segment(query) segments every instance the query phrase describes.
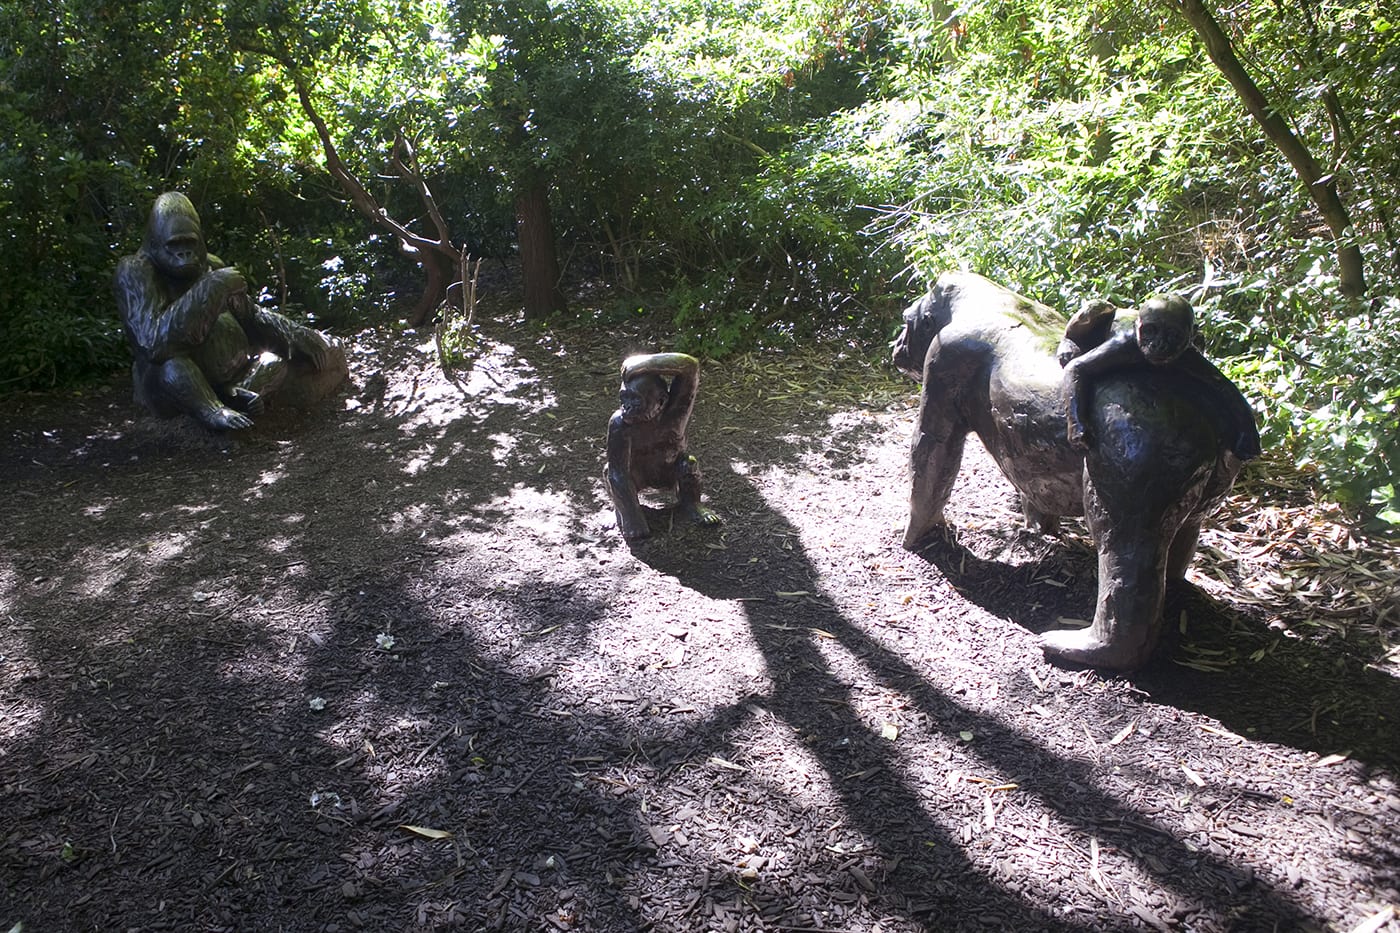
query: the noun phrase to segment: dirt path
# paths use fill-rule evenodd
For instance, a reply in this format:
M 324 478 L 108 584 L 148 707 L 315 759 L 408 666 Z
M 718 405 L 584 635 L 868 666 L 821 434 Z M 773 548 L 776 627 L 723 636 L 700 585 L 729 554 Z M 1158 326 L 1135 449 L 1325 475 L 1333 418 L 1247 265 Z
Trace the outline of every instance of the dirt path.
M 53 930 L 807 930 L 1400 930 L 1400 693 L 1395 551 L 1355 539 L 1324 516 L 1275 502 L 1268 487 L 1236 501 L 1167 611 L 1185 632 L 1160 664 L 1129 679 L 1048 665 L 1033 634 L 1092 611 L 1095 563 L 1082 527 L 1053 540 L 1020 532 L 1010 490 L 978 447 L 970 451 L 950 512 L 958 538 L 916 556 L 898 547 L 915 388 L 854 358 L 743 360 L 706 367 L 692 437 L 722 529 L 677 526 L 630 551 L 614 533 L 601 481 L 601 442 L 623 354 L 650 347 L 621 336 L 553 338 L 499 331 L 458 385 L 442 377 L 429 344 L 373 331 L 352 337 L 353 390 L 311 422 L 274 417 L 235 442 L 136 417 L 123 385 L 77 398 L 42 399 L 0 420 L 0 623 L 0 929 Z

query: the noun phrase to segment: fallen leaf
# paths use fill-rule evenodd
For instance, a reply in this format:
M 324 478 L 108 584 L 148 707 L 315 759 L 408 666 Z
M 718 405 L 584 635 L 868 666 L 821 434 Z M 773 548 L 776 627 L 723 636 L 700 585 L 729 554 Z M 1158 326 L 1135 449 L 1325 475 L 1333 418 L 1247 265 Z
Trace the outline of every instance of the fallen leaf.
M 438 840 L 451 838 L 455 835 L 453 832 L 409 824 L 400 824 L 397 828 L 428 839 Z
M 1376 933 L 1396 916 L 1396 907 L 1388 905 L 1352 929 L 1349 933 Z
M 1111 746 L 1116 746 L 1125 740 L 1134 730 L 1137 724 L 1137 720 L 1134 720 L 1117 733 L 1107 744 Z

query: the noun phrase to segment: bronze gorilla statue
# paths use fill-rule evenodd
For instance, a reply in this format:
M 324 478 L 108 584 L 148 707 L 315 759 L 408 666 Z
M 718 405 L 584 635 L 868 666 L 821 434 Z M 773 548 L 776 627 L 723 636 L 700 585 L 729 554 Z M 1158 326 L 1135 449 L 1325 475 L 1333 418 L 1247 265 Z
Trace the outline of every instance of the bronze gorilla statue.
M 722 522 L 718 515 L 701 504 L 703 482 L 696 458 L 688 453 L 686 433 L 699 386 L 699 361 L 687 354 L 671 352 L 633 355 L 622 362 L 619 408 L 610 419 L 607 431 L 607 467 L 604 478 L 614 509 L 618 529 L 629 542 L 650 536 L 650 528 L 637 494 L 644 489 L 675 490 L 677 497 L 676 509 L 700 525 L 715 525 Z
M 186 413 L 214 431 L 251 427 L 251 416 L 262 411 L 264 397 L 276 391 L 293 405 L 305 405 L 324 397 L 347 377 L 344 352 L 320 332 L 256 305 L 249 297 L 243 275 L 207 251 L 199 219 L 191 202 L 185 195 L 167 191 L 153 205 L 141 250 L 120 260 L 112 284 L 132 355 L 135 400 L 160 418 Z
M 1098 374 L 1082 418 L 1093 442 L 1085 453 L 1069 442 L 1062 390 L 1064 375 L 1054 350 L 1065 329 L 1065 318 L 975 274 L 948 273 L 906 311 L 904 328 L 893 348 L 893 364 L 924 383 L 911 454 L 910 515 L 903 542 L 911 551 L 944 522 L 944 508 L 957 475 L 967 434 L 974 431 L 1020 496 L 1028 525 L 1052 532 L 1059 517 L 1083 514 L 1099 553 L 1098 601 L 1090 629 L 1047 632 L 1040 641 L 1047 654 L 1098 668 L 1129 671 L 1149 661 L 1159 642 L 1166 580 L 1183 578 L 1194 553 L 1202 522 L 1225 496 L 1243 464 L 1233 449 L 1237 444 L 1236 399 L 1223 397 L 1221 387 L 1166 366 L 1128 366 Z

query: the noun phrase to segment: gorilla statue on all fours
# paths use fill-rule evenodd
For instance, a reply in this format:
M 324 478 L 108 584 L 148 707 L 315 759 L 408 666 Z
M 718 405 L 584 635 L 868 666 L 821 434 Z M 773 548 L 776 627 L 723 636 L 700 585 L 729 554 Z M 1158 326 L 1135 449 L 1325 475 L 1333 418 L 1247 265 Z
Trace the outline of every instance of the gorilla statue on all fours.
M 242 274 L 207 252 L 198 215 L 186 195 L 168 191 L 155 201 L 140 251 L 120 260 L 114 278 L 114 292 L 132 355 L 135 399 L 159 418 L 188 414 L 213 431 L 248 428 L 269 394 L 282 389 L 294 404 L 306 404 L 325 396 L 344 380 L 347 372 L 343 351 L 322 333 L 255 305 Z
M 1127 671 L 1147 663 L 1161 638 L 1165 581 L 1183 578 L 1193 557 L 1202 523 L 1230 489 L 1244 461 L 1260 454 L 1252 412 L 1236 387 L 1187 346 L 1190 311 L 1165 297 L 1146 301 L 1136 334 L 1113 337 L 1111 308 L 1094 308 L 1077 324 L 976 274 L 947 273 L 905 312 L 905 328 L 893 345 L 893 365 L 922 382 L 921 403 L 911 451 L 911 492 L 904 546 L 915 551 L 945 522 L 944 510 L 957 476 L 967 434 L 975 433 L 1019 494 L 1028 526 L 1052 532 L 1061 516 L 1083 515 L 1098 550 L 1098 605 L 1089 629 L 1046 632 L 1040 641 L 1047 655 L 1099 668 Z M 1160 336 L 1151 327 L 1172 324 L 1172 333 Z

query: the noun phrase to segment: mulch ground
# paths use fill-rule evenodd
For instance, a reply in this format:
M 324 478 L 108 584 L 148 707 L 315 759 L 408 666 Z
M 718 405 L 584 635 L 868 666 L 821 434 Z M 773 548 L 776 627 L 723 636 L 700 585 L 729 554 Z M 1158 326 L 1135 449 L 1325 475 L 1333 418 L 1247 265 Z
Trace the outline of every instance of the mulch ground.
M 0 424 L 0 930 L 335 930 L 844 931 L 981 930 L 1400 931 L 1400 611 L 1396 547 L 1361 536 L 1272 461 L 1255 464 L 1207 535 L 1188 582 L 1169 594 L 1172 640 L 1153 667 L 1127 678 L 1050 665 L 1035 646 L 1036 633 L 1092 614 L 1096 563 L 1081 524 L 1052 539 L 1022 531 L 1012 491 L 974 443 L 949 510 L 955 533 L 916 555 L 899 547 L 916 388 L 857 353 L 745 358 L 706 365 L 691 440 L 722 528 L 673 523 L 657 502 L 653 538 L 630 549 L 616 536 L 601 479 L 603 430 L 616 401 L 616 365 L 630 351 L 662 348 L 625 335 L 486 327 L 474 361 L 445 376 L 429 335 L 373 330 L 346 336 L 354 385 L 308 419 L 274 412 L 244 437 L 221 438 L 138 415 L 122 380 L 83 394 L 12 400 Z

